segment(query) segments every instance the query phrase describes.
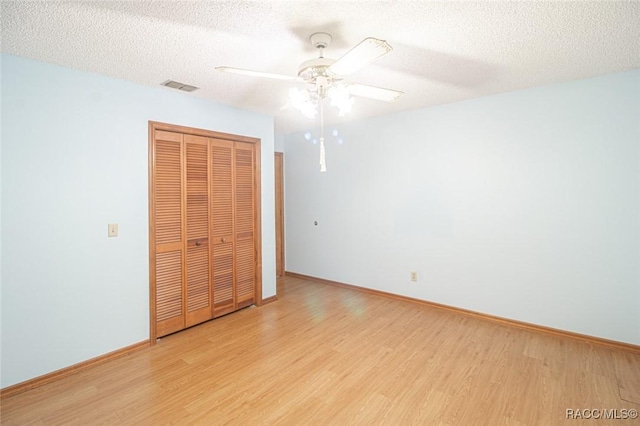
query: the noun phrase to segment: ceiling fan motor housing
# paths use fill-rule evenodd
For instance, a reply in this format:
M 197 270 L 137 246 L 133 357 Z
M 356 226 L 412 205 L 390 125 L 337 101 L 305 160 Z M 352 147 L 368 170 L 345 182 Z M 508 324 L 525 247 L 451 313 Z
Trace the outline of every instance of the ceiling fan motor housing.
M 332 77 L 328 75 L 327 70 L 335 61 L 334 59 L 326 58 L 316 58 L 314 59 L 308 60 L 302 63 L 299 68 L 298 76 L 305 80 L 306 82 L 313 83 L 315 79 L 319 76 L 327 77 L 332 80 L 337 80 Z

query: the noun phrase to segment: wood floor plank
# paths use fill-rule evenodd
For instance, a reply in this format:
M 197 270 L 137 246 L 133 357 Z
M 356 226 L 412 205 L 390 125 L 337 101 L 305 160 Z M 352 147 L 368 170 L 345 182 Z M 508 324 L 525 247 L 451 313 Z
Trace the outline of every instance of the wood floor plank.
M 156 345 L 94 367 L 18 395 L 2 399 L 0 418 L 2 425 L 173 424 L 238 425 L 359 424 L 400 425 L 577 425 L 585 421 L 566 419 L 566 409 L 640 409 L 640 355 L 551 335 L 547 335 L 417 304 L 285 276 L 278 281 L 278 300 L 259 308 L 248 308 L 161 339 Z M 611 424 L 605 419 L 589 419 L 588 425 Z
M 629 353 L 615 352 L 612 355 L 613 361 L 615 368 L 618 386 L 619 386 L 621 399 L 625 401 L 632 402 L 636 404 L 640 404 L 640 361 L 637 356 Z

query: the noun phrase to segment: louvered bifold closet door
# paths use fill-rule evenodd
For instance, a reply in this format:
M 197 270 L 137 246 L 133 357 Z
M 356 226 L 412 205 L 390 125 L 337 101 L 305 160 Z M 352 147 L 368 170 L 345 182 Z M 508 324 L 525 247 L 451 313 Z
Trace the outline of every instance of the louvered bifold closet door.
M 213 265 L 213 298 L 214 316 L 220 316 L 235 310 L 234 279 L 234 237 L 233 206 L 233 142 L 224 140 L 211 139 L 211 202 Z
M 154 197 L 154 215 L 152 224 L 155 228 L 151 243 L 156 248 L 151 260 L 152 272 L 152 285 L 155 289 L 156 329 L 158 337 L 177 331 L 184 328 L 183 274 L 184 266 L 183 235 L 183 170 L 183 153 L 182 134 L 157 130 L 155 134 L 153 157 Z
M 185 135 L 186 165 L 186 230 L 187 234 L 186 261 L 186 327 L 194 325 L 212 318 L 211 289 L 210 283 L 211 279 L 209 233 L 210 218 L 209 211 L 209 140 L 205 137 Z
M 254 303 L 255 272 L 254 217 L 255 212 L 254 199 L 254 175 L 255 171 L 254 144 L 236 142 L 234 154 L 235 166 L 235 204 L 234 208 L 235 218 L 235 247 L 236 269 L 236 301 L 238 309 Z

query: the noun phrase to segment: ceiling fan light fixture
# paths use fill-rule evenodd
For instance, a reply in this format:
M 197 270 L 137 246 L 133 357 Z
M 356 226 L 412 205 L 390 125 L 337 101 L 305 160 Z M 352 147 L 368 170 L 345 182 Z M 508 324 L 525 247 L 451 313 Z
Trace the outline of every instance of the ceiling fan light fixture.
M 317 101 L 313 95 L 308 90 L 304 89 L 291 88 L 289 92 L 289 96 L 292 106 L 301 112 L 305 117 L 310 118 L 315 118 L 317 114 Z
M 343 85 L 336 85 L 331 87 L 328 91 L 328 96 L 330 100 L 330 105 L 339 109 L 339 116 L 343 116 L 351 112 L 352 107 L 354 103 L 354 98 L 350 96 L 350 93 L 347 87 Z

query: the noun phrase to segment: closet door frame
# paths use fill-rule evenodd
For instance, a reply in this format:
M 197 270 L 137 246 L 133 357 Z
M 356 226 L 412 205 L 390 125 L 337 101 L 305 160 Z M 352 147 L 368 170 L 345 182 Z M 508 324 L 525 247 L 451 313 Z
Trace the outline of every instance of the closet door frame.
M 262 253 L 261 230 L 261 158 L 260 151 L 261 143 L 260 139 L 239 135 L 188 127 L 153 121 L 148 121 L 149 133 L 148 148 L 149 162 L 149 175 L 148 179 L 149 185 L 149 295 L 149 314 L 150 342 L 153 346 L 157 341 L 156 324 L 157 317 L 156 308 L 156 273 L 155 269 L 156 255 L 155 226 L 156 221 L 155 212 L 155 183 L 154 179 L 155 169 L 155 131 L 165 131 L 225 140 L 249 143 L 254 145 L 255 162 L 254 167 L 254 225 L 255 233 L 254 237 L 255 249 L 255 274 L 254 291 L 255 297 L 254 304 L 259 307 L 262 303 Z

